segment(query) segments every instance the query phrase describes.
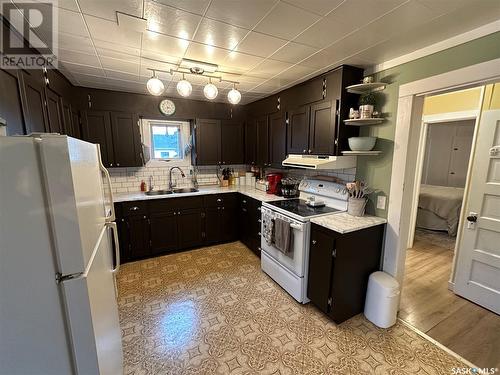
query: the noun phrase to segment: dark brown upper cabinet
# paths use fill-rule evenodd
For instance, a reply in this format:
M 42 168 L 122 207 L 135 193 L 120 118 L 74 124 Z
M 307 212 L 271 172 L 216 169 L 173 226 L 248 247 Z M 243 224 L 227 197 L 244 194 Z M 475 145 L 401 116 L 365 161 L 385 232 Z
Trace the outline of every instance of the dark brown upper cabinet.
M 219 120 L 205 119 L 197 119 L 194 126 L 195 140 L 195 145 L 194 164 L 199 165 L 217 165 L 221 163 L 221 123 Z
M 286 119 L 284 115 L 280 112 L 278 112 L 269 116 L 269 146 L 270 162 L 271 166 L 277 167 L 281 167 L 283 161 L 286 157 Z
M 245 143 L 244 147 L 245 151 L 245 163 L 251 165 L 256 165 L 257 161 L 257 131 L 256 122 L 253 120 L 247 120 L 245 123 Z
M 100 145 L 101 157 L 103 164 L 107 167 L 113 167 L 114 161 L 112 138 L 111 123 L 110 113 L 107 111 L 93 111 L 90 110 L 83 112 L 83 140 Z
M 244 164 L 244 127 L 243 122 L 232 120 L 222 120 L 221 125 L 221 142 L 222 164 Z
M 306 105 L 293 110 L 288 110 L 287 151 L 290 154 L 303 154 L 308 153 L 309 147 L 309 133 L 310 111 L 310 106 Z
M 7 135 L 20 135 L 25 134 L 24 122 L 23 117 L 20 86 L 18 79 L 18 72 L 10 70 L 0 70 L 0 117 L 6 120 L 7 124 Z
M 63 120 L 63 114 L 61 106 L 61 99 L 59 95 L 49 88 L 47 87 L 45 91 L 46 99 L 49 130 L 50 132 L 55 133 L 65 134 Z
M 242 121 L 232 120 L 197 119 L 194 127 L 195 139 L 195 152 L 193 156 L 193 162 L 197 165 L 216 165 L 243 164 L 245 160 L 244 147 L 244 126 Z
M 111 119 L 112 139 L 115 167 L 128 167 L 143 166 L 140 139 L 140 132 L 138 124 L 138 118 L 135 114 L 118 112 L 111 112 Z
M 264 115 L 256 118 L 257 142 L 257 154 L 256 161 L 257 165 L 266 167 L 270 165 L 269 150 L 269 115 Z
M 23 91 L 22 96 L 23 108 L 27 134 L 32 133 L 49 132 L 45 103 L 44 78 L 40 71 L 32 71 L 31 74 L 24 71 L 22 73 L 22 83 Z
M 309 147 L 308 153 L 315 154 L 334 154 L 335 150 L 336 134 L 337 125 L 336 106 L 337 100 L 333 104 L 331 101 L 327 101 L 312 105 L 310 111 Z

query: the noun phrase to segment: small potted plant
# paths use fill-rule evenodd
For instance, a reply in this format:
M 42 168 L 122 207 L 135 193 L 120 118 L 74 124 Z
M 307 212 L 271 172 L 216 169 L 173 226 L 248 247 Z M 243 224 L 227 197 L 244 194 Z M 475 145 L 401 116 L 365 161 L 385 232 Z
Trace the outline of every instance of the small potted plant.
M 374 107 L 376 103 L 376 98 L 374 94 L 375 93 L 370 93 L 372 92 L 361 95 L 359 102 L 360 106 L 359 109 L 360 117 L 361 119 L 365 119 L 372 118 L 373 113 L 374 111 Z

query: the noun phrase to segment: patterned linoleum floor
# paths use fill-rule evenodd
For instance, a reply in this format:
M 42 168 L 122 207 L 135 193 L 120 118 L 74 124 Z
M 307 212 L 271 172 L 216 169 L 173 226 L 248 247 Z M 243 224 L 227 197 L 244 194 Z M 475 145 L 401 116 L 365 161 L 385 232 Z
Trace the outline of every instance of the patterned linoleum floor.
M 241 243 L 235 242 L 123 265 L 118 278 L 120 315 L 124 350 L 125 374 L 145 375 L 150 374 L 296 374 L 451 374 L 454 367 L 465 367 L 458 360 L 400 323 L 388 330 L 379 329 L 359 315 L 340 325 L 334 324 L 312 305 L 299 305 L 260 270 L 260 260 Z

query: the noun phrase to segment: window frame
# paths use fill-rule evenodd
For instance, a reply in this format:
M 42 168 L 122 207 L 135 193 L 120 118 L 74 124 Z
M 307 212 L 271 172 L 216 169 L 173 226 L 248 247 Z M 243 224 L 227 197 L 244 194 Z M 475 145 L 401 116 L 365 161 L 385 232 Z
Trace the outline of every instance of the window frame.
M 182 123 L 177 124 L 173 122 L 170 123 L 149 121 L 149 127 L 151 142 L 151 160 L 164 161 L 162 162 L 181 161 L 184 157 L 183 153 L 184 149 L 184 144 L 182 134 Z M 155 158 L 155 148 L 154 139 L 153 126 L 164 127 L 164 128 L 173 127 L 177 127 L 179 132 L 179 140 L 178 145 L 179 153 L 179 157 L 173 158 Z

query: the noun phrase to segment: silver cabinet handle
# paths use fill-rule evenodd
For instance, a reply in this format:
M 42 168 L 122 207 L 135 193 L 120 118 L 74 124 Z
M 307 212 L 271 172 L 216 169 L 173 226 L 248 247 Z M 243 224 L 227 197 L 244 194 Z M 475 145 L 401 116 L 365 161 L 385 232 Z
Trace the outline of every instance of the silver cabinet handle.
M 314 245 L 318 242 L 316 240 L 312 240 L 312 244 Z
M 256 220 L 260 223 L 263 221 L 260 219 Z
M 135 211 L 139 210 L 139 207 L 137 206 L 132 206 L 134 207 L 130 207 L 129 210 L 131 211 Z
M 248 202 L 245 200 L 243 200 L 242 203 L 246 204 Z
M 115 163 L 117 164 L 115 165 L 119 167 L 121 165 L 119 163 Z
M 261 236 L 261 232 L 258 232 L 258 235 Z
M 222 202 L 222 200 L 223 199 L 219 198 L 218 197 L 217 202 Z

